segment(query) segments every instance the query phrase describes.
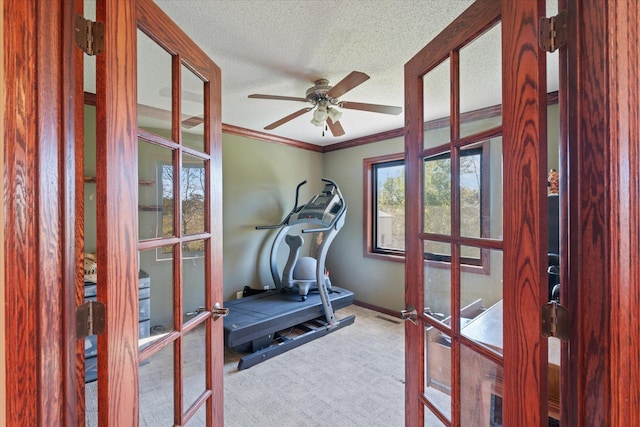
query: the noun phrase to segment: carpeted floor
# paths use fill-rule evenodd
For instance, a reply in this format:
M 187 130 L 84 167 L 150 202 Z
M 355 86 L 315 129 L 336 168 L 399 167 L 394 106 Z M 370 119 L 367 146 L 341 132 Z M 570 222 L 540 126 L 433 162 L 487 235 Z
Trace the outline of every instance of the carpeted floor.
M 224 385 L 225 426 L 230 427 L 311 427 L 400 426 L 404 425 L 404 326 L 399 319 L 353 305 L 336 311 L 338 320 L 353 314 L 357 317 L 353 324 L 247 369 L 238 372 L 237 364 L 242 354 L 225 348 Z M 145 362 L 140 369 L 140 426 L 145 427 L 170 426 L 173 415 L 173 382 L 171 366 L 173 362 L 172 345 Z M 196 342 L 186 344 L 189 350 L 185 355 L 184 401 L 193 402 L 204 387 L 204 348 Z M 97 426 L 97 382 L 86 384 L 86 426 Z M 197 427 L 205 425 L 204 408 L 191 418 L 189 426 Z M 191 337 L 198 340 L 197 330 Z
M 348 426 L 404 426 L 404 327 L 400 320 L 357 306 L 350 306 L 335 312 L 338 319 L 352 314 L 356 316 L 354 324 L 245 370 L 237 371 L 237 361 L 242 356 L 228 349 L 225 354 L 225 426 L 232 427 L 261 426 L 265 427 Z

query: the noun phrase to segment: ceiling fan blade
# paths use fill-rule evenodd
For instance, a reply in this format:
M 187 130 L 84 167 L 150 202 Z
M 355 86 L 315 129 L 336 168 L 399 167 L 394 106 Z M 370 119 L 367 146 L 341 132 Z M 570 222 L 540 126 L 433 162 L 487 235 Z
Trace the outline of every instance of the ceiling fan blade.
M 370 78 L 367 74 L 360 72 L 356 71 L 352 71 L 352 72 L 330 89 L 327 93 L 328 96 L 332 98 L 339 98 L 340 96 L 364 82 Z
M 256 94 L 252 94 L 247 97 L 250 98 L 267 99 L 276 100 L 285 100 L 294 101 L 307 102 L 306 98 L 297 97 L 281 96 L 274 95 Z
M 167 122 L 171 122 L 171 112 L 162 108 L 140 104 L 137 105 L 139 115 L 150 118 L 161 120 Z M 182 115 L 182 121 L 181 125 L 186 129 L 189 129 L 203 123 L 204 118 L 201 116 L 192 116 Z
M 188 129 L 190 129 L 194 127 L 203 123 L 204 119 L 202 116 L 192 116 L 185 119 L 183 120 L 181 124 L 183 128 Z
M 388 114 L 397 115 L 402 112 L 402 107 L 374 104 L 353 102 L 345 101 L 339 102 L 339 106 L 346 109 L 350 109 L 381 113 Z
M 304 108 L 293 113 L 269 125 L 264 128 L 266 130 L 272 130 L 293 119 L 305 113 L 310 111 L 313 107 L 307 107 L 309 108 Z
M 333 122 L 331 118 L 329 117 L 328 117 L 326 122 L 330 130 L 334 137 L 344 136 L 345 132 L 340 122 L 339 121 Z

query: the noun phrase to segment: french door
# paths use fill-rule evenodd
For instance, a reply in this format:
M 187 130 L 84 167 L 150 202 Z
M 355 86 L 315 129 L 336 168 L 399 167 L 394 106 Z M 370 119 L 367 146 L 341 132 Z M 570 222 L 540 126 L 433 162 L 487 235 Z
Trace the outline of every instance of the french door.
M 98 337 L 97 364 L 97 382 L 86 386 L 97 390 L 97 424 L 101 426 L 148 426 L 223 425 L 222 384 L 223 346 L 222 323 L 222 245 L 221 114 L 220 69 L 150 0 L 99 0 L 96 4 L 96 19 L 104 24 L 104 52 L 96 56 L 96 163 L 95 167 L 97 279 L 97 299 L 106 307 L 106 332 Z
M 406 426 L 540 426 L 548 423 L 547 382 L 548 341 L 540 335 L 540 308 L 547 301 L 546 168 L 546 55 L 538 49 L 538 18 L 545 13 L 544 1 L 519 2 L 494 0 L 478 0 L 420 51 L 405 66 L 406 257 L 406 316 L 415 321 L 406 325 Z M 449 116 L 448 127 L 426 130 L 422 123 L 433 117 Z M 480 118 L 468 113 L 481 107 L 490 112 Z M 487 103 L 473 105 L 478 97 Z M 495 70 L 489 76 L 483 70 Z

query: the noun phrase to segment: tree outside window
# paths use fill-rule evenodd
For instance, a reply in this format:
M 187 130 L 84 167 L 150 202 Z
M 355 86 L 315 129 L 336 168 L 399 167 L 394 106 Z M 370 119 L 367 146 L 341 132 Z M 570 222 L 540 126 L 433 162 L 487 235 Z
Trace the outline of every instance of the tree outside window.
M 364 159 L 365 175 L 365 194 L 367 198 L 365 256 L 384 257 L 397 260 L 404 257 L 405 195 L 404 187 L 405 183 L 404 160 L 402 154 Z M 482 171 L 487 168 L 488 156 L 484 154 L 484 144 L 463 148 L 460 152 L 460 235 L 464 237 L 484 237 L 489 235 L 488 230 L 484 230 L 482 221 L 484 205 L 489 199 L 482 193 L 488 191 L 488 175 Z M 451 235 L 452 202 L 451 197 L 452 173 L 450 152 L 424 159 L 423 206 L 423 231 L 430 234 Z M 451 246 L 447 243 L 432 242 L 425 256 L 426 261 L 451 262 Z M 480 249 L 465 245 L 461 254 L 461 263 L 465 265 L 481 266 L 483 253 Z

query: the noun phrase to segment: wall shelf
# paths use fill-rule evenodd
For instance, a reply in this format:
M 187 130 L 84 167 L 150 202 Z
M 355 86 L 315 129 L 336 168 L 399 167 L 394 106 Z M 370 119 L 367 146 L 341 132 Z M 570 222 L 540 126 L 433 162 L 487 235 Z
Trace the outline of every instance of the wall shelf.
M 141 186 L 151 186 L 155 185 L 155 180 L 139 180 L 138 183 Z M 96 177 L 94 176 L 84 176 L 83 179 L 85 183 L 96 183 Z
M 139 205 L 139 209 L 140 211 L 151 212 L 161 212 L 163 209 L 164 208 L 160 205 Z

